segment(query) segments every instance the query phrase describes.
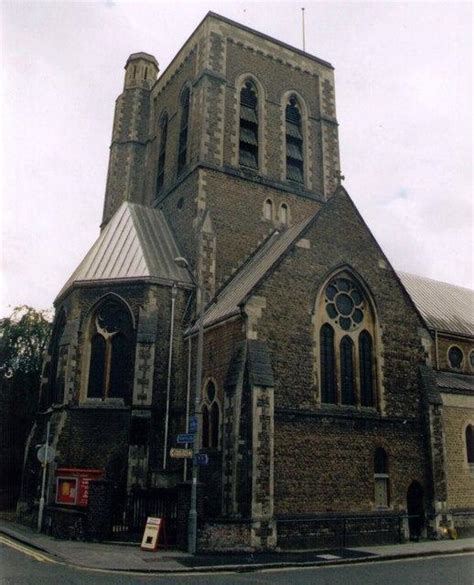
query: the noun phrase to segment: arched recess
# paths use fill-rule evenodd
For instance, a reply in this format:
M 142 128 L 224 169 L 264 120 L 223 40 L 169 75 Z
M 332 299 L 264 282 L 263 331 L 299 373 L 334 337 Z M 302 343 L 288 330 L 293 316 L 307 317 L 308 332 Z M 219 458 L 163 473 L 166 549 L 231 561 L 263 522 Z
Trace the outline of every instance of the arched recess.
M 382 409 L 380 365 L 378 357 L 380 353 L 380 343 L 377 324 L 375 303 L 368 289 L 350 267 L 345 266 L 337 269 L 325 278 L 316 295 L 314 314 L 314 338 L 315 348 L 314 376 L 318 391 L 318 403 L 346 406 Z
M 177 160 L 177 176 L 183 171 L 186 166 L 188 161 L 189 141 L 189 132 L 191 117 L 191 87 L 189 83 L 186 83 L 182 88 L 179 99 L 179 114 L 178 118 L 179 122 L 178 147 Z
M 249 72 L 247 72 L 238 76 L 235 82 L 235 113 L 234 128 L 237 139 L 233 153 L 232 162 L 233 166 L 240 166 L 240 146 L 242 113 L 241 108 L 241 93 L 246 83 L 250 82 L 254 86 L 257 97 L 257 104 L 256 115 L 257 121 L 258 163 L 255 169 L 261 174 L 266 174 L 266 135 L 265 131 L 266 123 L 266 92 L 264 86 L 256 76 Z
M 85 342 L 83 365 L 84 372 L 82 388 L 82 398 L 99 400 L 120 399 L 126 404 L 131 404 L 133 388 L 133 374 L 135 351 L 135 327 L 132 313 L 126 302 L 117 295 L 113 294 L 108 294 L 97 302 L 89 313 Z
M 311 165 L 310 156 L 310 148 L 309 113 L 308 108 L 304 99 L 298 91 L 292 89 L 287 91 L 282 95 L 281 106 L 281 137 L 282 143 L 281 152 L 282 156 L 281 161 L 281 180 L 285 182 L 289 180 L 296 184 L 300 183 L 302 187 L 310 189 L 310 169 Z M 297 173 L 289 172 L 289 161 L 292 160 L 296 168 L 298 166 L 297 162 L 301 158 L 302 168 L 302 181 L 297 180 Z M 300 133 L 296 127 L 296 120 L 292 123 L 288 113 L 292 106 L 296 107 L 300 115 Z M 301 148 L 301 155 L 297 152 Z

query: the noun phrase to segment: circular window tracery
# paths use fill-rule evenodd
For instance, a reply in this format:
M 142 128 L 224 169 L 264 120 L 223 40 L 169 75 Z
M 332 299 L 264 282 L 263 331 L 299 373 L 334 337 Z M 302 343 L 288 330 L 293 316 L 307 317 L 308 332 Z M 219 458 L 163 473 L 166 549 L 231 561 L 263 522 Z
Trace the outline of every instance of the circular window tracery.
M 325 295 L 326 311 L 329 318 L 335 321 L 343 330 L 347 331 L 356 329 L 362 322 L 364 318 L 365 305 L 363 295 L 357 286 L 351 281 L 345 278 L 337 278 L 329 283 L 326 288 Z

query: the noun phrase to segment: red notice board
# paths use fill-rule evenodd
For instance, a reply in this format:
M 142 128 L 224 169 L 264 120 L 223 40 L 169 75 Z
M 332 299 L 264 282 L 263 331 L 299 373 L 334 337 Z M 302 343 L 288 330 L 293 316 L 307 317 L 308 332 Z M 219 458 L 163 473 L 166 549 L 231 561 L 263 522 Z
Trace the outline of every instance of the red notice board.
M 97 479 L 102 479 L 105 474 L 103 470 L 93 469 L 67 468 L 58 468 L 56 471 L 56 504 L 79 506 L 82 507 L 87 507 L 88 503 L 89 489 L 89 481 Z

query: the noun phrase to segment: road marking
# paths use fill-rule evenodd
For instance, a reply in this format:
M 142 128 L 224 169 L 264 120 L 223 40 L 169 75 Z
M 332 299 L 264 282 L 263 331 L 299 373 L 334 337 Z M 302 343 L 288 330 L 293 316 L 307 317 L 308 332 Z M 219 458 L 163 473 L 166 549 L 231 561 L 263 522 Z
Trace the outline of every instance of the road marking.
M 38 551 L 33 550 L 15 541 L 9 539 L 3 536 L 0 536 L 0 542 L 6 546 L 24 554 L 31 557 L 40 562 L 47 562 L 54 563 L 54 561 L 45 555 Z

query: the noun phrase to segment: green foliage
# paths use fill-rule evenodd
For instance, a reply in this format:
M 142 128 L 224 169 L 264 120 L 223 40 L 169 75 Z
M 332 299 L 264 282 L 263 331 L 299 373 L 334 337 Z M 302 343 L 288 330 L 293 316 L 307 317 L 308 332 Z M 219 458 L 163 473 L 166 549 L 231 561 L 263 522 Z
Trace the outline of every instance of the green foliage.
M 17 374 L 40 374 L 43 356 L 51 331 L 50 313 L 46 311 L 38 311 L 28 306 L 24 305 L 15 308 L 10 316 L 0 319 L 0 367 L 4 376 L 8 377 Z

